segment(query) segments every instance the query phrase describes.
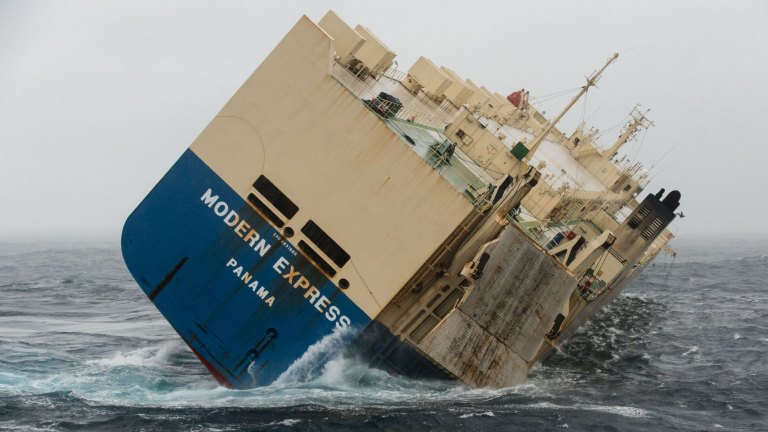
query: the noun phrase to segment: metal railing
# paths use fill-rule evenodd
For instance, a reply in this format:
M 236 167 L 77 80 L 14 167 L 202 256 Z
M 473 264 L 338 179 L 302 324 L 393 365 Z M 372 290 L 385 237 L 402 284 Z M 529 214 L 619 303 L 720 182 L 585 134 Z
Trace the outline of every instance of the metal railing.
M 401 82 L 407 77 L 407 73 L 399 70 L 392 66 L 384 71 L 382 74 L 384 76 L 395 81 Z
M 375 112 L 383 117 L 413 125 L 422 126 L 437 130 L 444 130 L 446 123 L 439 118 L 433 115 L 407 107 L 397 103 L 379 98 L 377 94 L 368 85 L 353 74 L 338 62 L 334 62 L 332 70 L 332 76 L 349 91 L 358 98 L 364 101 L 368 101 L 367 105 Z

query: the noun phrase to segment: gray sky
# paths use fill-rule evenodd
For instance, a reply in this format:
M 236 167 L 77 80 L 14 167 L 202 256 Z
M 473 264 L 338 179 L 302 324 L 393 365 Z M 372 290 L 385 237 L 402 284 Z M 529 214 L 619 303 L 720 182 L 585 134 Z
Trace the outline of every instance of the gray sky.
M 569 134 L 584 114 L 589 124 L 605 131 L 622 122 L 636 102 L 651 109 L 649 116 L 657 125 L 623 152 L 653 168 L 650 192 L 662 187 L 681 190 L 686 218 L 673 224 L 680 236 L 735 232 L 767 234 L 768 154 L 765 132 L 768 98 L 768 1 L 684 1 L 414 2 L 243 2 L 145 1 L 37 2 L 0 0 L 0 183 L 4 188 L 0 219 L 0 239 L 106 237 L 117 239 L 125 218 L 303 13 L 316 21 L 331 7 L 349 24 L 365 24 L 398 54 L 399 69 L 406 70 L 421 54 L 502 95 L 525 86 L 534 97 L 575 88 L 613 52 L 621 53 L 618 62 L 609 68 L 597 88 L 561 122 L 561 129 Z M 552 116 L 569 100 L 567 95 L 538 106 Z M 610 144 L 619 133 L 615 128 L 603 136 L 601 143 Z

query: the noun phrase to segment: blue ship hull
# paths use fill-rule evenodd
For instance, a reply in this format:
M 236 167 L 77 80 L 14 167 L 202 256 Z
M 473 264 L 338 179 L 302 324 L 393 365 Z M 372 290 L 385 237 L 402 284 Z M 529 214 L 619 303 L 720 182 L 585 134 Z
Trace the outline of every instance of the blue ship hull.
M 126 221 L 122 236 L 122 252 L 130 272 L 150 299 L 216 378 L 224 385 L 234 388 L 249 388 L 272 383 L 313 346 L 319 344 L 327 337 L 336 337 L 335 350 L 344 347 L 370 323 L 371 319 L 256 210 L 234 191 L 191 150 L 187 150 Z

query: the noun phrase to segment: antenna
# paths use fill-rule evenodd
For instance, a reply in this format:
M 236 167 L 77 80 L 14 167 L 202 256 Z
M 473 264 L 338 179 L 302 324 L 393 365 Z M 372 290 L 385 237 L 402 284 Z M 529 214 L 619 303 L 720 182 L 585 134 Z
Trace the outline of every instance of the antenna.
M 651 109 L 647 109 L 644 113 L 639 110 L 640 105 L 637 104 L 630 113 L 631 119 L 629 123 L 625 127 L 617 140 L 604 154 L 609 159 L 616 155 L 619 149 L 627 142 L 634 137 L 641 128 L 648 128 L 654 125 L 653 121 L 651 121 L 645 116 Z
M 600 78 L 603 71 L 618 58 L 619 53 L 614 53 L 598 71 L 594 72 L 591 76 L 587 77 L 587 81 L 585 85 L 581 87 L 580 91 L 574 96 L 570 102 L 548 126 L 533 139 L 527 156 L 529 160 L 539 147 L 545 138 L 554 127 L 560 120 L 587 91 L 590 87 L 595 86 Z

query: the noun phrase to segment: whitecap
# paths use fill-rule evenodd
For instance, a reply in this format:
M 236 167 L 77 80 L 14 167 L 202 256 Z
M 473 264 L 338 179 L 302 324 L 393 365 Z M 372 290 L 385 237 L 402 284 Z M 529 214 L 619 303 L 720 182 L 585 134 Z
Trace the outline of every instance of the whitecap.
M 459 418 L 463 419 L 473 417 L 495 417 L 495 414 L 491 411 L 485 411 L 487 412 L 473 413 L 469 413 L 459 416 Z
M 167 342 L 163 343 L 158 346 L 143 347 L 126 352 L 117 352 L 112 357 L 99 359 L 87 360 L 86 364 L 103 367 L 110 368 L 126 366 L 158 366 L 167 364 L 170 356 L 179 349 L 179 343 L 175 341 L 173 342 Z
M 533 404 L 520 406 L 524 408 L 547 409 L 580 410 L 594 411 L 617 415 L 625 417 L 636 418 L 646 417 L 648 415 L 648 411 L 640 408 L 628 406 L 609 406 L 586 404 L 577 404 L 570 406 L 559 405 L 549 402 L 541 402 Z
M 300 419 L 285 419 L 285 420 L 273 422 L 269 423 L 263 426 L 292 426 L 302 422 L 302 420 Z
M 689 349 L 689 350 L 682 354 L 682 356 L 686 356 L 689 354 L 698 352 L 698 346 L 694 346 Z

